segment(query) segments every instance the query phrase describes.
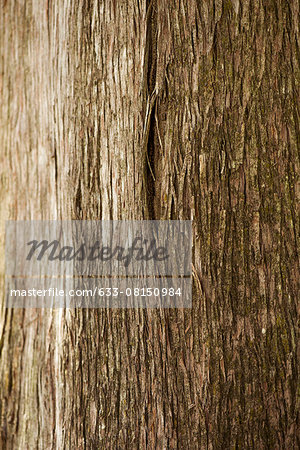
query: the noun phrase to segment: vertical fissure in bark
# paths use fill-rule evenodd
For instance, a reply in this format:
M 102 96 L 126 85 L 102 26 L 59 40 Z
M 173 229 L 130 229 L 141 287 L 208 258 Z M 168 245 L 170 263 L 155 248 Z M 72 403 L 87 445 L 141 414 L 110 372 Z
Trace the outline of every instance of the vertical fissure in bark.
M 155 172 L 155 123 L 154 110 L 152 110 L 150 114 L 150 119 L 149 132 L 147 140 L 146 154 L 145 159 L 145 183 L 147 204 L 146 204 L 148 215 L 148 220 L 155 220 L 155 208 L 154 204 L 155 194 L 155 179 L 156 181 Z
M 156 146 L 155 119 L 155 112 L 157 99 L 156 84 L 157 60 L 157 4 L 156 0 L 151 0 L 147 2 L 147 13 L 146 24 L 147 28 L 146 41 L 145 78 L 146 85 L 145 87 L 146 99 L 144 123 L 144 138 L 143 142 L 144 162 L 144 168 L 145 214 L 145 218 L 151 220 L 155 220 L 155 209 L 154 205 L 155 193 L 155 182 L 156 178 L 155 171 Z

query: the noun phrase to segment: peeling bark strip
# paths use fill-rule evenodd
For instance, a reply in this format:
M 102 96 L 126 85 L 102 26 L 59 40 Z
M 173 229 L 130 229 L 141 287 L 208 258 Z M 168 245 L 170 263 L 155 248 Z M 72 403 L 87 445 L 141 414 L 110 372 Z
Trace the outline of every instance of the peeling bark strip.
M 0 447 L 10 449 L 179 448 L 200 449 L 255 448 L 290 449 L 299 447 L 297 432 L 299 424 L 297 333 L 297 308 L 299 229 L 299 72 L 299 0 L 151 0 L 79 0 L 39 1 L 2 1 L 0 12 L 1 219 L 190 219 L 194 220 L 194 302 L 192 310 L 41 310 L 1 310 L 0 331 L 1 426 Z

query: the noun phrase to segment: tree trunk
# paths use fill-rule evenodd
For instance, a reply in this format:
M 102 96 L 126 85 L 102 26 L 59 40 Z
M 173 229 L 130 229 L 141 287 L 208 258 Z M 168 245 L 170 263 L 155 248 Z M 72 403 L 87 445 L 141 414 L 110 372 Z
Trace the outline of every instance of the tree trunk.
M 6 309 L 3 295 L 0 323 L 0 353 L 1 404 L 0 447 L 4 449 L 231 449 L 292 449 L 300 445 L 296 435 L 299 424 L 297 333 L 298 242 L 299 236 L 297 173 L 299 166 L 299 0 L 97 0 L 2 0 L 0 9 L 1 169 L 1 225 L 7 219 L 193 219 L 193 309 L 96 309 Z M 4 257 L 0 267 L 4 287 Z

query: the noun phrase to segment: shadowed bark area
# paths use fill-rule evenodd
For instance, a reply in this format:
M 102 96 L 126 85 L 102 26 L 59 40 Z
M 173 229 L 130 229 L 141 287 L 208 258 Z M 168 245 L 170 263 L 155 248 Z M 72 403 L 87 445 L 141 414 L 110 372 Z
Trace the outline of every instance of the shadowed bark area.
M 165 449 L 298 448 L 297 431 L 299 424 L 299 344 L 297 323 L 299 282 L 299 0 L 284 1 L 232 0 L 132 0 L 3 1 L 0 8 L 1 168 L 1 227 L 6 219 L 193 219 L 193 308 L 189 310 L 5 310 L 3 298 L 0 320 L 0 416 L 0 448 Z M 2 287 L 4 283 L 4 261 L 1 261 Z

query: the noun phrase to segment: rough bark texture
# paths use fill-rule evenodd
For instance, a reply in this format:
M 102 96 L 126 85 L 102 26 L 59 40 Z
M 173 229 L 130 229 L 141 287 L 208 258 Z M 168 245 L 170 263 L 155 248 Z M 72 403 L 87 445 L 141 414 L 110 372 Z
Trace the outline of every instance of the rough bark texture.
M 0 10 L 1 221 L 9 219 L 194 219 L 194 289 L 192 310 L 6 310 L 2 303 L 0 327 L 1 430 L 0 447 L 4 449 L 104 449 L 167 448 L 210 449 L 250 448 L 291 449 L 300 446 L 296 431 L 299 426 L 297 324 L 299 209 L 299 56 L 299 0 L 291 0 L 101 0 L 2 0 Z

